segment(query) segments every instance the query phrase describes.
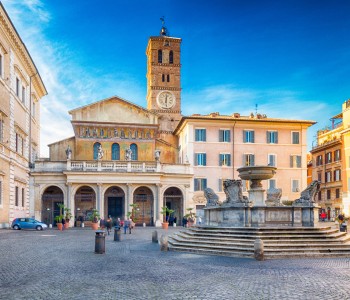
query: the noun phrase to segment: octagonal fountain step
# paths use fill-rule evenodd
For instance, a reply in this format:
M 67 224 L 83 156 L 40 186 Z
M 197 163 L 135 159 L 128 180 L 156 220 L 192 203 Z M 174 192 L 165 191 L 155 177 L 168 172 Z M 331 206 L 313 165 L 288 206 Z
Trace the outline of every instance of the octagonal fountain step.
M 254 242 L 258 237 L 264 241 L 265 258 L 302 257 L 326 257 L 330 256 L 334 257 L 343 256 L 350 257 L 350 236 L 343 232 L 339 232 L 338 229 L 329 227 L 317 228 L 231 228 L 206 227 L 193 227 L 179 232 L 169 237 L 169 249 L 173 251 L 180 251 L 191 252 L 201 254 L 247 257 L 253 257 L 254 253 Z

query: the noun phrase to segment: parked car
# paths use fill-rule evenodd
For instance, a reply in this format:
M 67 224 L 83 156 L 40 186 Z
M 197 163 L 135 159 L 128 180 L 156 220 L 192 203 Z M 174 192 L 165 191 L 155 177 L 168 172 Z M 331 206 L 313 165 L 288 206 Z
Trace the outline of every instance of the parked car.
M 17 218 L 13 220 L 12 225 L 11 227 L 16 230 L 25 229 L 35 229 L 40 231 L 41 230 L 47 229 L 48 226 L 44 223 L 36 220 L 32 218 Z

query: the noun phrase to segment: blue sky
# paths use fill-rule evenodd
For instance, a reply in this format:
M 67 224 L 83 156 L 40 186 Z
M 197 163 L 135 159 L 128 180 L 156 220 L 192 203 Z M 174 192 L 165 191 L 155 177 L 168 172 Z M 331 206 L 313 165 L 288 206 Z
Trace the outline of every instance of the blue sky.
M 166 24 L 171 36 L 182 38 L 182 114 L 219 112 L 225 114 L 255 112 L 255 104 L 258 104 L 258 111 L 270 117 L 314 120 L 319 123 L 310 128 L 308 141 L 310 150 L 317 130 L 330 125 L 329 118 L 341 111 L 341 104 L 349 98 L 350 50 L 349 36 L 350 28 L 350 1 L 342 0 L 246 1 L 225 0 L 209 1 L 178 1 L 86 0 L 3 0 L 2 2 L 31 54 L 38 68 L 49 93 L 41 102 L 41 156 L 48 156 L 48 144 L 73 135 L 68 111 L 83 105 L 116 95 L 142 106 L 146 107 L 146 61 L 145 50 L 149 36 L 158 35 L 161 27 L 160 17 L 165 16 Z

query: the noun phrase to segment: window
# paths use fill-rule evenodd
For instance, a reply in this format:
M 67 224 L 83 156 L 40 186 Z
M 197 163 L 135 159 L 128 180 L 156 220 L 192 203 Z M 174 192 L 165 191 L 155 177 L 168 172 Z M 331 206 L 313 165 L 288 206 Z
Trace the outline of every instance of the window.
M 18 206 L 19 201 L 18 196 L 19 198 L 19 189 L 17 185 L 15 188 L 15 206 Z
M 267 131 L 267 143 L 277 144 L 278 142 L 278 132 L 276 131 Z
M 276 165 L 276 155 L 274 154 L 269 154 L 268 157 L 268 165 L 271 166 L 275 167 Z
M 270 179 L 268 182 L 269 189 L 275 189 L 276 187 L 276 180 L 274 179 Z
M 170 75 L 168 73 L 167 78 L 167 82 L 170 82 Z
M 218 191 L 221 192 L 223 191 L 223 183 L 225 179 L 219 179 L 218 187 Z
M 325 173 L 325 181 L 326 183 L 331 182 L 331 173 L 332 172 L 328 171 L 326 172 Z
M 340 188 L 336 189 L 335 193 L 336 191 L 336 197 L 335 195 L 336 199 L 339 199 L 340 197 L 340 189 L 338 189 Z
M 195 141 L 201 141 L 205 142 L 206 140 L 206 129 L 195 129 Z
M 318 177 L 318 181 L 321 182 L 322 180 L 322 174 L 320 171 L 317 175 Z
M 341 160 L 341 156 L 340 149 L 336 150 L 334 152 L 334 161 L 337 162 L 335 161 L 340 161 Z
M 25 97 L 26 90 L 24 86 L 22 86 L 22 103 L 26 104 L 25 103 L 26 95 Z
M 341 170 L 339 169 L 335 170 L 334 171 L 334 181 L 340 181 L 341 179 Z
M 331 190 L 327 190 L 327 200 L 330 200 L 331 198 Z
M 93 159 L 96 160 L 98 159 L 98 153 L 99 147 L 102 145 L 99 143 L 95 143 L 93 147 Z
M 250 130 L 244 130 L 243 133 L 243 142 L 246 143 L 254 143 L 254 131 Z
M 205 178 L 195 178 L 194 181 L 194 190 L 197 191 L 202 191 L 207 188 L 207 179 Z
M 332 161 L 332 152 L 328 152 L 327 154 L 326 152 L 325 159 L 325 163 L 328 164 L 326 163 L 331 163 Z
M 244 154 L 243 163 L 244 166 L 254 166 L 255 164 L 255 158 L 254 154 Z
M 3 142 L 4 140 L 4 119 L 3 121 L 2 116 L 0 113 L 0 142 Z
M 231 155 L 229 154 L 219 154 L 219 165 L 222 166 L 231 166 Z
M 112 143 L 112 160 L 120 160 L 120 147 L 118 143 L 114 143 L 113 145 Z
M 291 155 L 290 158 L 290 167 L 293 168 L 301 168 L 301 156 L 297 155 Z
M 248 191 L 249 187 L 249 182 L 251 181 L 247 180 L 242 180 L 242 191 L 244 192 Z
M 24 149 L 23 145 L 24 141 L 23 143 L 23 138 L 19 135 L 21 134 L 16 133 L 16 152 L 22 155 L 23 155 L 23 147 Z
M 195 156 L 195 165 L 198 166 L 206 166 L 206 153 L 196 153 Z
M 20 89 L 20 81 L 18 77 L 16 77 L 16 96 L 19 97 Z
M 230 130 L 219 130 L 219 142 L 230 142 Z
M 301 191 L 299 189 L 299 180 L 292 180 L 292 192 L 297 192 Z
M 316 158 L 316 166 L 319 166 L 323 164 L 323 156 L 322 155 L 318 155 Z
M 172 49 L 169 53 L 169 63 L 172 64 L 173 64 L 173 53 Z
M 132 144 L 131 143 L 130 148 L 132 152 L 131 158 L 133 161 L 137 161 L 138 159 L 138 148 L 136 144 Z
M 322 196 L 321 192 L 318 192 L 318 200 L 321 201 L 322 197 Z
M 162 82 L 165 82 L 165 76 L 166 75 L 162 74 Z
M 158 50 L 158 63 L 162 63 L 162 50 Z
M 22 207 L 26 206 L 25 205 L 25 190 L 26 189 L 22 188 Z
M 3 78 L 4 76 L 3 68 L 4 66 L 3 67 L 4 63 L 3 54 L 0 53 L 0 77 Z
M 299 144 L 300 142 L 299 135 L 301 134 L 298 132 L 292 132 L 292 144 Z

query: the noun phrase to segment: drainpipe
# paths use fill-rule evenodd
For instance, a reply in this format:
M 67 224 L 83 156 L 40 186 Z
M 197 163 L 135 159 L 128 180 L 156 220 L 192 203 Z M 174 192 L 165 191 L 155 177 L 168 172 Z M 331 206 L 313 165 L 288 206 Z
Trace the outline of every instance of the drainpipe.
M 29 79 L 29 167 L 30 169 L 34 167 L 34 165 L 32 159 L 32 77 L 36 76 L 38 73 L 37 71 L 36 73 L 30 76 Z
M 235 174 L 235 170 L 234 166 L 235 162 L 234 156 L 235 158 L 235 151 L 234 153 L 235 147 L 234 139 L 235 135 L 235 131 L 234 133 L 236 122 L 238 121 L 235 121 L 233 125 L 232 142 L 232 161 L 233 173 L 233 177 L 232 177 L 233 179 Z

